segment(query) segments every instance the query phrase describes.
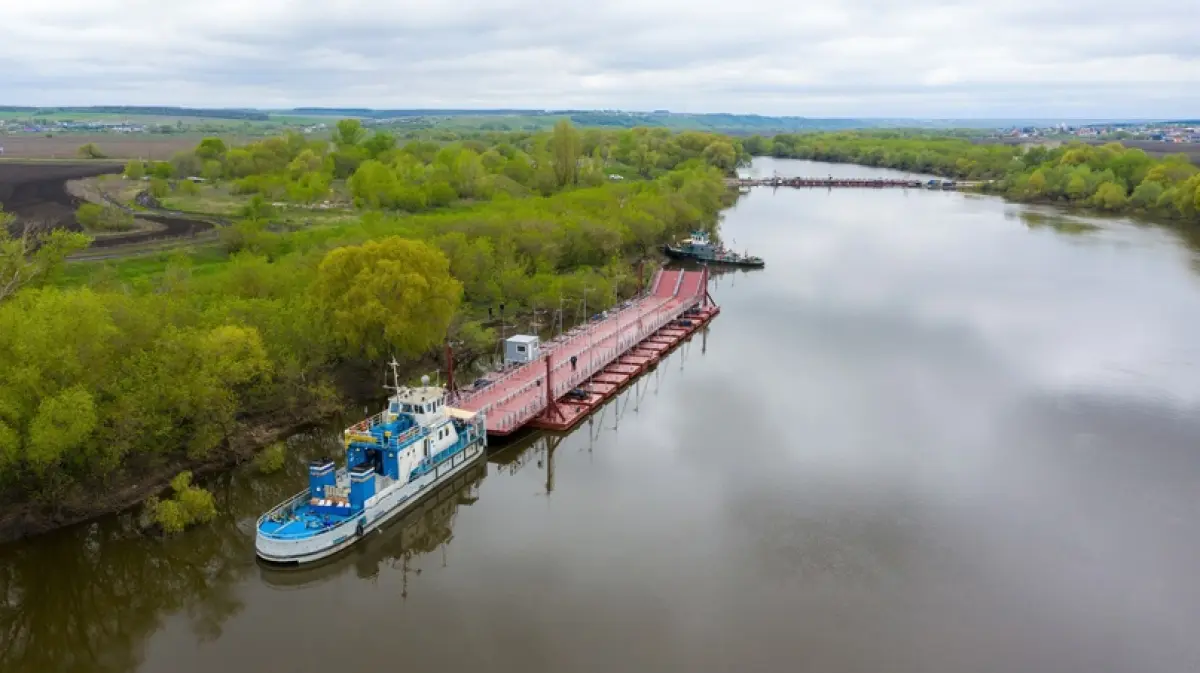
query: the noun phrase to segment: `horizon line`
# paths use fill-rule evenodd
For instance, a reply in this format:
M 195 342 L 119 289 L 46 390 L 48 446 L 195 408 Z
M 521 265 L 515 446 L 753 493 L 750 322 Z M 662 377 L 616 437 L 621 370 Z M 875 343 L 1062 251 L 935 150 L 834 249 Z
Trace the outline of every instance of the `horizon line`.
M 0 111 L 61 109 L 78 110 L 113 108 L 125 108 L 131 110 L 177 110 L 247 112 L 356 112 L 379 113 L 395 112 L 412 114 L 429 113 L 468 113 L 523 114 L 616 113 L 654 115 L 725 116 L 756 117 L 767 119 L 904 121 L 927 121 L 936 122 L 961 120 L 982 121 L 1083 121 L 1096 122 L 1119 121 L 1156 122 L 1191 121 L 1197 120 L 1165 116 L 1155 117 L 1115 117 L 1092 116 L 1088 117 L 1040 116 L 1036 114 L 1025 116 L 881 116 L 856 115 L 834 116 L 807 116 L 796 114 L 771 114 L 721 111 L 709 112 L 675 111 L 667 109 L 582 108 L 552 108 L 464 107 L 420 108 L 308 105 L 285 107 L 207 107 L 179 105 L 113 104 L 68 105 L 29 105 L 0 103 Z

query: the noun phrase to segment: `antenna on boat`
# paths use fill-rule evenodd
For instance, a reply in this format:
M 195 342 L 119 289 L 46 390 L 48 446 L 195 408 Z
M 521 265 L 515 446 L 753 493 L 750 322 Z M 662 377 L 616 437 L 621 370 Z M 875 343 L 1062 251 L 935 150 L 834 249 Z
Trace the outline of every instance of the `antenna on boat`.
M 393 377 L 393 386 L 384 386 L 392 390 L 398 395 L 400 391 L 399 373 L 398 372 L 399 364 L 394 355 L 389 364 L 391 368 Z

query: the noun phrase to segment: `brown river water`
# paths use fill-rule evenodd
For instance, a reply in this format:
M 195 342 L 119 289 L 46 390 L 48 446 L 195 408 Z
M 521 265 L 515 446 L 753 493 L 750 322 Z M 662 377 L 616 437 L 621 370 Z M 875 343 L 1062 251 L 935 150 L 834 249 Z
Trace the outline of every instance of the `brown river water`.
M 266 477 L 241 470 L 210 483 L 223 513 L 217 523 L 165 541 L 136 536 L 127 517 L 114 517 L 0 548 L 0 672 L 439 671 L 697 671 L 1182 673 L 1200 668 L 1200 282 L 1197 252 L 1170 229 L 1009 204 L 992 197 L 914 190 L 759 190 L 727 212 L 721 233 L 733 247 L 766 257 L 767 269 L 717 275 L 711 292 L 724 309 L 711 326 L 568 437 L 529 436 L 501 451 L 360 548 L 317 568 L 285 571 L 260 568 L 253 556 L 253 524 L 259 513 L 304 486 L 306 458 L 336 449 L 335 428 L 291 438 L 292 456 L 284 472 Z M 887 170 L 760 159 L 749 171 L 758 174 L 890 177 Z

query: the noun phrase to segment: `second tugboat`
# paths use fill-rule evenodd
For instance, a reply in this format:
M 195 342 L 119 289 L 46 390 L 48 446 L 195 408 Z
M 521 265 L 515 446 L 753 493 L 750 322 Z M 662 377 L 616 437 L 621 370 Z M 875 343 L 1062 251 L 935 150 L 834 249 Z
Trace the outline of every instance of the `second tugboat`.
M 691 236 L 676 246 L 664 244 L 664 253 L 673 258 L 694 260 L 711 263 L 736 266 L 760 268 L 765 266 L 764 260 L 760 257 L 740 254 L 736 252 L 726 250 L 723 245 L 713 243 L 707 233 L 700 231 L 693 231 Z
M 428 376 L 422 378 L 422 387 L 408 388 L 400 385 L 396 362 L 392 361 L 394 390 L 384 411 L 347 429 L 343 434 L 347 467 L 337 470 L 332 459 L 321 459 L 310 462 L 309 488 L 276 506 L 258 520 L 256 528 L 256 554 L 266 561 L 283 564 L 302 564 L 327 557 L 347 548 L 418 502 L 431 487 L 447 481 L 486 454 L 485 416 L 445 406 L 446 389 L 428 385 Z

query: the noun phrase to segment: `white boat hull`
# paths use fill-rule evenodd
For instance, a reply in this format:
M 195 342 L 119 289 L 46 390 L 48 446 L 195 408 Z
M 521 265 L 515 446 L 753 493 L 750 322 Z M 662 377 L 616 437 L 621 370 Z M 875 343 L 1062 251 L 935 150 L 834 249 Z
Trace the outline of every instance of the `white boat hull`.
M 475 441 L 437 465 L 434 469 L 406 484 L 394 487 L 379 495 L 359 514 L 340 524 L 318 534 L 300 539 L 284 539 L 274 538 L 258 533 L 256 537 L 256 552 L 259 558 L 272 563 L 293 565 L 309 563 L 330 557 L 348 548 L 419 502 L 422 496 L 433 487 L 453 477 L 484 456 L 486 452 L 484 441 Z

